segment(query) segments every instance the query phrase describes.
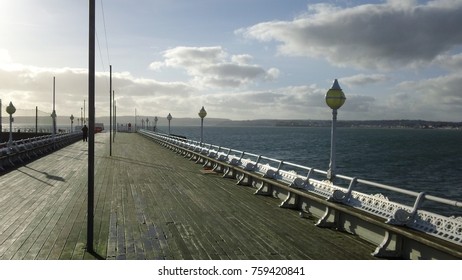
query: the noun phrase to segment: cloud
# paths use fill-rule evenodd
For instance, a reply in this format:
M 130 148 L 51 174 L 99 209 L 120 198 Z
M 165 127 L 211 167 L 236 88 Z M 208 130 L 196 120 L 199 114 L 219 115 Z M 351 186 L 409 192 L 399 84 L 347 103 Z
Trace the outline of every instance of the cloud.
M 31 110 L 38 106 L 41 111 L 51 111 L 52 106 L 53 76 L 56 81 L 56 109 L 58 115 L 71 114 L 80 116 L 80 109 L 84 104 L 84 99 L 88 101 L 88 69 L 72 68 L 55 68 L 35 67 L 16 64 L 2 64 L 0 68 L 0 95 L 4 104 L 11 101 L 18 109 Z M 161 82 L 151 79 L 137 78 L 126 72 L 115 72 L 113 76 L 113 87 L 118 104 L 118 113 L 133 115 L 133 108 L 138 108 L 142 111 L 149 112 L 158 111 L 174 100 L 187 100 L 197 89 L 183 82 Z M 109 111 L 109 74 L 97 72 L 95 83 L 95 104 L 97 116 L 108 115 Z M 166 100 L 166 104 L 160 104 L 162 100 Z
M 175 67 L 179 67 L 188 69 L 195 70 L 195 66 L 199 65 L 207 65 L 219 63 L 223 62 L 227 56 L 226 52 L 220 47 L 216 46 L 212 47 L 178 47 L 164 51 L 165 64 L 166 66 Z
M 152 62 L 149 66 L 149 69 L 152 70 L 157 71 L 155 70 L 159 70 L 162 67 L 166 65 L 162 62 L 154 61 L 156 62 Z
M 462 93 L 459 86 L 462 84 L 462 76 L 458 73 L 419 81 L 402 82 L 398 86 L 398 88 L 403 89 L 409 92 L 413 93 L 413 100 L 415 104 L 423 106 L 433 106 L 441 110 L 445 110 L 451 114 L 458 112 L 452 116 L 460 119 L 462 116 L 462 97 Z
M 355 118 L 364 118 L 372 113 L 377 113 L 374 108 L 377 106 L 377 99 L 373 97 L 364 95 L 354 94 L 348 94 L 345 104 L 340 110 L 344 112 L 348 112 L 351 116 L 351 114 L 355 115 Z M 376 115 L 374 118 L 378 117 Z
M 345 84 L 349 86 L 360 86 L 369 84 L 373 84 L 387 81 L 389 79 L 386 75 L 380 74 L 357 74 L 357 75 L 346 77 L 340 79 L 342 84 L 344 83 Z
M 266 73 L 265 79 L 266 78 L 268 80 L 275 80 L 279 77 L 280 73 L 280 70 L 276 68 L 270 68 Z
M 427 64 L 433 60 L 439 55 L 462 45 L 462 16 L 462 1 L 446 0 L 440 1 L 430 1 L 425 4 L 417 5 L 415 1 L 389 1 L 383 4 L 366 4 L 353 7 L 342 8 L 326 4 L 309 5 L 307 13 L 296 18 L 291 21 L 275 21 L 259 23 L 253 26 L 235 31 L 245 37 L 267 42 L 274 41 L 278 43 L 280 53 L 291 56 L 324 57 L 332 64 L 338 66 L 353 66 L 358 68 L 375 69 L 393 69 L 404 66 L 411 67 L 422 64 Z
M 11 63 L 11 57 L 8 51 L 9 50 L 1 49 L 0 50 L 0 65 L 4 64 L 5 63 Z
M 188 117 L 195 116 L 202 105 L 206 107 L 210 117 L 216 117 L 238 119 L 329 119 L 332 111 L 325 105 L 324 96 L 329 87 L 321 88 L 315 85 L 281 87 L 269 90 L 236 90 L 224 87 L 218 90 L 204 91 L 190 83 L 180 82 L 160 82 L 152 79 L 138 78 L 127 72 L 115 72 L 112 77 L 117 101 L 118 115 L 133 115 L 136 107 L 138 115 L 163 117 L 170 113 L 176 117 Z M 394 93 L 387 96 L 369 96 L 353 91 L 346 92 L 347 98 L 345 105 L 340 109 L 340 119 L 379 119 L 416 118 L 460 121 L 462 109 L 462 95 L 460 89 L 462 82 L 461 75 L 454 73 L 445 76 L 417 81 L 405 81 L 396 86 Z M 88 78 L 86 69 L 74 68 L 42 68 L 14 64 L 14 67 L 0 67 L 0 94 L 4 105 L 12 101 L 18 110 L 33 110 L 37 105 L 42 112 L 52 112 L 52 79 L 56 76 L 56 106 L 58 116 L 70 115 L 79 116 L 84 99 L 88 99 Z M 109 89 L 107 73 L 96 73 L 96 116 L 108 115 L 109 108 L 108 93 Z M 341 83 L 356 85 L 380 82 L 386 79 L 385 75 L 358 75 L 342 78 Z M 244 71 L 234 74 L 236 65 L 229 63 L 232 67 L 220 69 L 221 64 L 216 64 L 214 70 L 219 72 L 221 76 L 238 77 L 258 76 L 260 72 L 251 67 L 247 68 L 250 73 Z
M 438 56 L 435 60 L 435 64 L 445 69 L 454 70 L 461 72 L 462 72 L 462 53 L 461 53 L 453 55 L 449 54 L 443 54 Z
M 150 69 L 157 70 L 162 67 L 166 67 L 184 69 L 191 78 L 191 82 L 197 87 L 209 88 L 232 87 L 236 88 L 246 86 L 260 80 L 275 80 L 279 75 L 279 70 L 275 68 L 271 68 L 267 71 L 261 66 L 255 64 L 251 64 L 253 57 L 247 54 L 229 55 L 221 46 L 203 47 L 186 47 L 183 46 L 169 49 L 164 52 L 164 61 L 156 61 L 150 64 Z
M 259 90 L 245 91 L 231 94 L 225 91 L 207 97 L 207 107 L 209 112 L 220 112 L 223 116 L 232 115 L 234 119 L 289 119 L 293 118 L 304 119 L 316 119 L 329 117 L 329 110 L 324 101 L 325 89 L 320 89 L 313 85 L 309 86 L 294 86 L 279 88 L 269 91 Z
M 246 54 L 242 54 L 240 55 L 233 55 L 231 59 L 232 62 L 235 63 L 242 65 L 244 65 L 250 63 L 253 58 L 251 55 Z

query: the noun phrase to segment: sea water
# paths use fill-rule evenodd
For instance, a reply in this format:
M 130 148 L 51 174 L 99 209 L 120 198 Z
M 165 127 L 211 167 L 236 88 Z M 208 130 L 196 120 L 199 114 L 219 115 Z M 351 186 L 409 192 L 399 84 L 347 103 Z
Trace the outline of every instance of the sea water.
M 454 200 L 462 201 L 462 130 L 438 129 L 343 128 L 337 128 L 336 153 L 337 174 L 364 179 L 401 188 Z M 223 127 L 205 126 L 203 142 L 219 146 L 230 148 L 322 170 L 327 170 L 329 166 L 331 137 L 331 130 L 327 127 L 318 128 L 306 127 Z M 185 136 L 189 139 L 200 141 L 200 127 L 171 127 L 171 133 Z

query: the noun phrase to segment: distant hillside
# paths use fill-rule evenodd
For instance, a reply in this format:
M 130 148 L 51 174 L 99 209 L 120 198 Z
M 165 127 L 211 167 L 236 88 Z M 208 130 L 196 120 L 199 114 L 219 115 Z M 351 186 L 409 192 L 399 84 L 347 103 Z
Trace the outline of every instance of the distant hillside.
M 338 127 L 368 127 L 391 128 L 454 128 L 462 129 L 462 122 L 429 121 L 423 120 L 367 120 L 363 121 L 351 120 L 338 120 Z M 239 121 L 222 118 L 204 118 L 204 126 L 274 126 L 297 127 L 327 127 L 331 126 L 331 120 L 284 120 L 270 119 L 248 120 L 239 120 Z M 170 125 L 175 126 L 201 126 L 200 118 L 173 118 Z M 31 127 L 35 126 L 35 117 L 27 116 L 15 116 L 13 125 L 20 128 Z M 50 116 L 38 116 L 38 122 L 39 126 L 52 126 L 52 120 Z M 58 127 L 70 127 L 70 121 L 69 117 L 58 116 L 57 121 Z M 135 123 L 135 116 L 121 116 L 117 118 L 117 122 L 121 124 Z M 98 117 L 94 120 L 98 123 L 104 123 L 105 127 L 109 128 L 109 117 Z M 159 117 L 157 125 L 164 127 L 169 125 L 166 117 Z M 149 119 L 149 126 L 154 126 L 154 116 L 148 117 L 143 116 L 143 120 Z M 2 120 L 5 129 L 9 119 L 6 115 Z M 140 116 L 137 120 L 139 126 L 143 125 Z M 76 117 L 73 125 L 79 125 Z
M 178 126 L 200 126 L 201 122 L 200 118 L 177 118 L 173 117 L 171 121 L 171 125 Z M 204 126 L 218 126 L 225 122 L 232 121 L 228 119 L 216 118 L 204 118 Z M 135 124 L 135 116 L 122 116 L 117 118 L 117 123 L 124 124 L 130 123 Z M 138 117 L 137 120 L 138 125 L 141 125 L 143 118 L 144 122 L 147 118 L 149 122 L 149 126 L 152 126 L 154 123 L 154 116 L 150 117 L 147 117 Z M 168 120 L 164 117 L 158 117 L 157 126 L 168 126 Z M 94 120 L 106 124 L 104 125 L 109 125 L 109 117 L 99 117 Z
M 337 122 L 337 127 L 369 127 L 392 128 L 458 128 L 462 129 L 462 122 L 427 121 L 423 120 L 368 120 L 364 121 L 348 120 L 341 120 Z M 297 127 L 327 127 L 331 126 L 331 120 L 268 120 L 263 120 L 229 121 L 221 123 L 220 126 L 274 126 Z
M 462 122 L 427 121 L 423 120 L 367 120 L 363 121 L 349 120 L 340 120 L 338 123 L 338 127 L 369 127 L 392 128 L 458 128 L 462 129 Z M 273 119 L 247 120 L 243 120 L 239 121 L 219 118 L 204 118 L 204 126 L 274 126 L 297 127 L 327 127 L 331 126 L 331 120 L 277 120 Z M 177 126 L 200 126 L 200 118 L 173 118 L 170 125 Z M 134 123 L 134 117 L 118 117 L 116 122 L 123 123 Z M 159 118 L 158 122 L 158 126 L 167 126 L 168 122 L 166 118 Z M 97 118 L 95 122 L 103 122 L 109 124 L 109 118 Z M 154 117 L 150 118 L 148 117 L 150 127 L 153 123 Z M 138 119 L 138 125 L 141 125 L 141 119 Z

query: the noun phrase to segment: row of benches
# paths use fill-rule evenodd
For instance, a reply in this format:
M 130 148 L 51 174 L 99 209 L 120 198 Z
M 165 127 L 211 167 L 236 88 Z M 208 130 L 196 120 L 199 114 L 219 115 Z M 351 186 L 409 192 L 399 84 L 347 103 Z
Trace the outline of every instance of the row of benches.
M 76 133 L 58 134 L 54 136 L 50 135 L 41 136 L 23 139 L 21 140 L 13 141 L 12 145 L 8 145 L 8 143 L 0 143 L 0 172 L 6 171 L 47 154 L 61 148 L 73 143 L 81 139 L 81 133 Z
M 380 257 L 417 258 L 462 258 L 462 222 L 460 218 L 446 217 L 420 210 L 416 211 L 417 207 L 411 207 L 390 201 L 382 195 L 370 195 L 351 190 L 360 180 L 352 178 L 348 189 L 334 185 L 332 182 L 312 177 L 316 175 L 326 175 L 327 172 L 271 159 L 266 157 L 219 147 L 203 144 L 158 134 L 148 131 L 139 131 L 144 135 L 209 169 L 222 173 L 224 177 L 237 178 L 237 184 L 252 186 L 256 188 L 255 194 L 274 196 L 282 200 L 281 207 L 285 207 L 300 210 L 301 215 L 319 218 L 316 225 L 323 227 L 330 227 L 356 234 L 378 246 L 373 255 Z M 306 171 L 306 175 L 301 175 L 294 171 L 282 168 L 288 166 Z M 422 200 L 422 194 L 416 200 Z

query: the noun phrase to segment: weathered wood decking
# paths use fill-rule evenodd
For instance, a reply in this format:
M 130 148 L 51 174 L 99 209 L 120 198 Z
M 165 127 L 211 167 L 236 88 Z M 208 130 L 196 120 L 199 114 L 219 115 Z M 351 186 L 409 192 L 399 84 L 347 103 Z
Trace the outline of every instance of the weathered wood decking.
M 273 198 L 253 195 L 254 189 L 236 185 L 234 180 L 203 170 L 201 165 L 196 164 L 136 134 L 118 133 L 113 148 L 113 156 L 109 157 L 108 134 L 96 134 L 95 177 L 95 249 L 99 256 L 86 253 L 87 144 L 79 142 L 10 172 L 0 176 L 0 259 L 93 259 L 99 257 L 107 259 L 345 259 L 374 259 L 370 254 L 376 248 L 352 235 L 314 226 L 314 220 L 300 218 L 297 211 L 278 208 L 279 201 Z

